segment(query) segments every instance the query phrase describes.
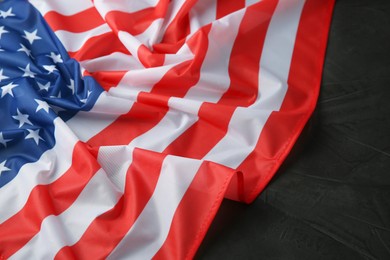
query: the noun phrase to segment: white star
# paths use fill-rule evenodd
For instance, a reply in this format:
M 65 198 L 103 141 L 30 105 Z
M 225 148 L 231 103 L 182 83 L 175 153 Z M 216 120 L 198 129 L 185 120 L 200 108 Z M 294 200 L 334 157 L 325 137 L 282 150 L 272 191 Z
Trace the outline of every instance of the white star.
M 19 121 L 19 128 L 21 128 L 24 124 L 28 124 L 33 125 L 28 118 L 29 116 L 30 115 L 20 113 L 20 112 L 17 108 L 17 114 L 16 116 L 12 116 L 14 119 Z
M 50 55 L 46 55 L 46 56 L 51 58 L 52 59 L 54 63 L 63 63 L 63 61 L 60 54 L 57 55 L 53 52 L 51 52 Z
M 17 50 L 20 51 L 25 52 L 27 56 L 31 56 L 32 58 L 31 51 L 32 50 L 30 50 L 22 44 L 20 43 L 21 48 Z
M 54 72 L 54 71 L 58 69 L 54 66 L 56 65 L 43 65 L 43 68 L 49 72 L 49 74 Z
M 17 84 L 13 84 L 13 82 L 12 82 L 8 84 L 2 87 L 1 86 L 2 91 L 1 98 L 2 98 L 7 94 L 12 95 L 10 96 L 14 97 L 12 89 L 18 86 Z
M 50 108 L 48 104 L 47 103 L 47 102 L 37 99 L 34 99 L 35 101 L 38 105 L 36 111 L 37 112 L 41 110 L 42 109 L 48 113 L 49 113 L 49 108 Z
M 92 92 L 93 91 L 89 91 L 88 89 L 87 95 L 88 96 L 84 99 L 79 100 L 83 103 L 86 103 L 89 97 Z
M 5 26 L 0 26 L 0 38 L 1 40 L 2 34 L 7 33 L 9 32 L 5 30 L 4 27 Z
M 1 176 L 3 172 L 8 171 L 10 171 L 10 169 L 5 166 L 6 161 L 2 161 L 4 162 L 0 163 L 0 176 Z
M 32 45 L 35 40 L 43 39 L 41 37 L 37 36 L 37 28 L 35 31 L 31 32 L 26 31 L 24 30 L 25 35 L 23 37 L 28 40 L 31 45 Z
M 72 94 L 76 93 L 75 92 L 75 84 L 74 80 L 70 79 L 70 85 L 67 85 L 68 88 L 72 90 Z
M 36 73 L 32 72 L 30 69 L 30 62 L 26 67 L 26 68 L 17 67 L 21 70 L 25 72 L 24 73 L 22 76 L 24 77 L 28 77 L 35 78 Z
M 7 147 L 7 142 L 12 141 L 12 139 L 4 139 L 3 134 L 4 133 L 0 132 L 0 144 L 4 145 L 4 147 Z
M 48 91 L 51 86 L 50 87 L 50 82 L 48 82 L 44 85 L 38 82 L 37 83 L 40 89 L 40 91 L 44 90 Z
M 0 72 L 0 82 L 4 79 L 10 78 L 8 77 L 3 75 L 3 69 L 1 69 Z
M 34 140 L 38 146 L 39 142 L 39 140 L 43 140 L 44 142 L 44 139 L 39 136 L 39 133 L 40 129 L 33 131 L 35 130 L 28 129 L 26 130 L 30 133 L 24 138 L 27 139 L 34 139 Z
M 4 11 L 0 10 L 0 17 L 4 18 L 4 19 L 8 17 L 9 16 L 14 16 L 16 15 L 12 13 L 12 7 L 10 8 L 6 11 Z

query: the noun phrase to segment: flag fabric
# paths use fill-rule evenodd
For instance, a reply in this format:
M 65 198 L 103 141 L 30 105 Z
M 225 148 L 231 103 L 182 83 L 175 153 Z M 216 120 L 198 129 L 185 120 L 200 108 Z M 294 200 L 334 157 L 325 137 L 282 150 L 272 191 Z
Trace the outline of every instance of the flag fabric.
M 323 61 L 334 0 L 171 0 L 116 1 L 2 0 L 0 4 L 0 259 L 102 259 L 180 259 L 193 258 L 223 198 L 228 198 L 248 203 L 254 200 L 271 179 L 289 152 L 315 107 L 320 85 Z

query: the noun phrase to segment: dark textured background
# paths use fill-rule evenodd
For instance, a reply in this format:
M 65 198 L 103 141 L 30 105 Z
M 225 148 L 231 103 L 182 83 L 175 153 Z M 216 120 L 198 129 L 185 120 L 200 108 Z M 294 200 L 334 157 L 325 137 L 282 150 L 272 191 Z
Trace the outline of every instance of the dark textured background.
M 390 259 L 390 0 L 337 0 L 332 21 L 320 95 L 316 110 L 292 152 L 271 183 L 253 204 L 245 205 L 227 200 L 223 202 L 221 208 L 196 256 L 197 259 L 372 259 Z

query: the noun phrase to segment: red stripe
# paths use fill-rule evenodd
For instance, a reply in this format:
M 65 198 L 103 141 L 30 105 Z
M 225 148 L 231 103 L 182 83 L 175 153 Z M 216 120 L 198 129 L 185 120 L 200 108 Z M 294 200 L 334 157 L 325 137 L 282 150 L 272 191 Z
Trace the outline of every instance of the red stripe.
M 128 144 L 131 140 L 144 133 L 156 125 L 165 115 L 168 111 L 168 102 L 169 96 L 163 96 L 166 92 L 173 96 L 182 96 L 199 80 L 200 72 L 200 66 L 207 52 L 208 40 L 207 36 L 212 26 L 208 26 L 199 31 L 188 44 L 195 54 L 193 62 L 185 62 L 176 66 L 169 71 L 164 76 L 154 87 L 150 93 L 140 93 L 136 102 L 128 113 L 119 117 L 117 120 L 87 142 L 92 146 L 119 145 Z M 179 84 L 177 81 L 178 74 L 182 80 Z M 167 92 L 167 85 L 171 90 Z
M 129 52 L 118 38 L 113 32 L 108 32 L 103 34 L 89 38 L 79 50 L 74 52 L 68 52 L 71 57 L 79 61 L 87 60 L 96 58 L 104 56 L 116 52 L 121 52 L 129 55 Z
M 326 46 L 332 11 L 334 4 L 334 0 L 324 1 L 308 0 L 305 5 L 302 13 L 293 54 L 288 82 L 289 87 L 281 108 L 279 112 L 273 112 L 267 121 L 261 134 L 255 149 L 237 169 L 244 173 L 245 183 L 244 201 L 249 202 L 255 199 L 260 192 L 264 189 L 288 154 L 312 113 L 315 107 L 319 91 Z M 234 199 L 239 199 L 237 192 L 237 178 L 234 178 L 228 192 L 227 197 Z
M 175 17 L 171 22 L 167 28 L 162 39 L 159 43 L 153 45 L 153 51 L 160 53 L 166 53 L 172 54 L 177 53 L 178 50 L 184 45 L 186 41 L 186 37 L 190 34 L 190 26 L 189 13 L 191 9 L 196 2 L 197 1 L 186 1 L 181 8 Z
M 100 167 L 93 156 L 87 150 L 84 143 L 79 142 L 75 145 L 72 157 L 72 166 L 58 179 L 52 183 L 47 185 L 38 185 L 32 190 L 26 203 L 20 211 L 0 225 L 0 233 L 1 241 L 0 255 L 7 258 L 24 246 L 28 241 L 40 231 L 42 221 L 49 215 L 58 215 L 65 211 L 76 199 L 90 180 Z
M 191 0 L 192 1 L 186 1 L 181 8 L 169 25 L 162 38 L 161 42 L 157 43 L 152 46 L 153 51 L 152 51 L 143 45 L 138 49 L 138 56 L 141 63 L 147 68 L 161 66 L 164 64 L 165 54 L 174 54 L 182 47 L 186 40 L 186 36 L 190 33 L 190 29 L 189 18 L 188 14 L 195 1 Z
M 226 135 L 227 129 L 231 116 L 235 109 L 235 107 L 211 104 L 212 103 L 203 103 L 199 111 L 199 120 L 189 128 L 170 144 L 163 152 L 166 153 L 184 157 L 199 159 L 203 158 L 218 142 L 220 140 Z
M 226 134 L 230 120 L 237 106 L 248 106 L 256 100 L 258 89 L 258 84 L 259 64 L 266 34 L 269 23 L 277 4 L 277 0 L 266 0 L 250 7 L 246 11 L 240 26 L 232 51 L 229 66 L 229 73 L 231 80 L 230 87 L 217 104 L 206 103 L 202 104 L 198 114 L 199 120 L 168 146 L 164 152 L 176 155 L 200 159 L 204 157 Z M 259 10 L 261 10 L 262 15 L 259 15 Z M 260 18 L 263 22 L 259 23 Z M 246 68 L 244 73 L 243 67 Z
M 217 15 L 216 13 L 217 19 L 218 19 L 230 14 L 241 9 L 245 7 L 245 0 L 233 0 L 235 1 L 229 0 L 217 0 Z
M 195 0 L 187 0 L 182 6 L 179 11 L 169 25 L 166 30 L 162 40 L 161 42 L 164 43 L 169 43 L 173 44 L 178 42 L 186 38 L 190 31 L 189 13 L 191 9 L 197 1 Z
M 182 199 L 174 215 L 168 235 L 164 243 L 153 259 L 192 259 L 215 215 L 221 203 L 223 196 L 231 178 L 235 171 L 229 168 L 209 162 L 204 162 L 199 169 L 194 179 Z
M 147 8 L 136 12 L 130 13 L 122 12 L 117 10 L 108 12 L 105 17 L 106 21 L 115 32 L 124 31 L 129 33 L 134 36 L 143 33 L 156 19 L 165 17 L 170 0 L 160 0 L 155 7 Z
M 96 81 L 102 86 L 104 90 L 109 91 L 110 88 L 118 86 L 118 85 L 127 72 L 128 71 L 98 71 L 96 72 L 89 72 L 89 75 L 93 76 Z
M 68 32 L 78 33 L 88 31 L 93 29 L 105 23 L 95 8 L 91 6 L 91 8 L 85 10 L 79 13 L 69 16 L 63 15 L 54 11 L 47 12 L 44 17 L 49 24 L 53 31 L 61 30 L 70 31 Z
M 165 42 L 161 42 L 153 45 L 153 48 L 154 52 L 159 53 L 172 54 L 176 54 L 179 50 L 185 43 L 186 42 L 186 38 L 182 38 L 184 39 L 179 40 L 176 42 L 169 43 Z
M 228 90 L 222 97 L 219 103 L 224 105 L 247 107 L 251 105 L 256 101 L 258 93 L 258 84 L 260 65 L 260 61 L 267 31 L 273 14 L 277 6 L 278 0 L 265 0 L 249 7 L 248 7 L 240 27 L 238 35 L 233 48 L 229 66 L 229 73 L 231 80 L 231 84 Z
M 90 225 L 78 242 L 72 246 L 68 246 L 61 249 L 56 255 L 55 259 L 101 259 L 106 258 L 122 239 L 126 234 L 140 214 L 154 192 L 161 170 L 162 164 L 166 156 L 161 154 L 139 149 L 135 149 L 133 153 L 133 161 L 126 174 L 126 182 L 124 194 L 115 206 L 110 210 L 96 218 Z
M 167 73 L 163 80 L 162 80 L 155 85 L 153 89 L 153 93 L 163 95 L 169 97 L 184 97 L 190 88 L 196 84 L 199 80 L 200 74 L 200 70 L 208 49 L 208 35 L 211 29 L 211 25 L 208 25 L 199 30 L 196 34 L 188 40 L 187 44 L 194 56 L 193 60 L 183 62 Z
M 151 50 L 147 48 L 143 43 L 138 49 L 137 51 L 137 55 L 140 61 L 143 65 L 145 68 L 158 67 L 163 65 L 164 63 L 165 58 L 165 54 L 152 52 Z
M 113 123 L 88 141 L 88 144 L 96 147 L 114 145 L 125 145 L 138 136 L 144 133 L 154 126 L 163 118 L 166 113 L 168 109 L 165 107 L 153 107 L 155 106 L 139 103 L 134 103 L 130 111 L 126 114 L 121 116 Z

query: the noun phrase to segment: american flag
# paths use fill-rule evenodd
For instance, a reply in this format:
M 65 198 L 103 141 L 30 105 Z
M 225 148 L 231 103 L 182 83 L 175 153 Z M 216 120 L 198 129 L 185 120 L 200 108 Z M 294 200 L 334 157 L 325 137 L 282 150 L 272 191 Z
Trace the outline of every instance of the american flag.
M 314 109 L 319 91 L 325 49 L 334 0 L 145 0 L 141 1 L 119 0 L 114 1 L 4 0 L 0 2 L 0 259 L 102 259 L 180 259 L 193 258 L 223 198 L 227 198 L 250 203 L 263 190 L 287 155 Z

